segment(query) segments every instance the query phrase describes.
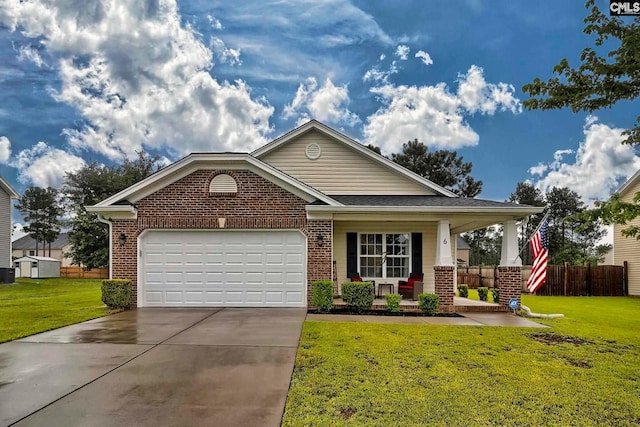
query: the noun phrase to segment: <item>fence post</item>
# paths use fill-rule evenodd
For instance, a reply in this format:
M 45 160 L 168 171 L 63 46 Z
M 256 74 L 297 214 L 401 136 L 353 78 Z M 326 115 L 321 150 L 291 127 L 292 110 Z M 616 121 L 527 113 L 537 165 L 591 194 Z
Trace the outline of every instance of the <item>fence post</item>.
M 591 264 L 587 263 L 586 275 L 585 280 L 586 288 L 586 292 L 587 296 L 592 296 L 592 289 L 593 291 L 592 282 L 592 275 Z
M 624 260 L 623 265 L 623 294 L 624 296 L 628 296 L 628 262 Z
M 568 262 L 565 262 L 564 265 L 564 296 L 567 296 L 568 292 L 569 275 Z

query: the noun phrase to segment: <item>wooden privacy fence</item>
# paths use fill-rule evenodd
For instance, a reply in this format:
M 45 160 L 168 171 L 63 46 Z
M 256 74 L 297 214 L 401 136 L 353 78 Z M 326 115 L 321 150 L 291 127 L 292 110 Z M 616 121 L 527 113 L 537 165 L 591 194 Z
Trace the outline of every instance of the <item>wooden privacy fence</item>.
M 75 278 L 98 279 L 105 279 L 109 278 L 109 268 L 100 268 L 87 270 L 82 267 L 71 266 L 69 267 L 60 267 L 60 273 L 61 277 L 66 278 Z
M 553 265 L 548 266 L 546 283 L 538 290 L 537 294 L 548 296 L 622 296 L 628 294 L 627 273 L 627 264 L 625 261 L 624 266 L 604 265 L 593 267 L 589 266 Z M 467 284 L 471 288 L 476 288 L 480 286 L 491 287 L 497 287 L 499 280 L 497 267 L 491 266 L 473 267 L 458 268 L 458 284 Z M 521 275 L 523 292 L 527 292 L 526 284 L 531 272 L 531 266 L 523 266 Z

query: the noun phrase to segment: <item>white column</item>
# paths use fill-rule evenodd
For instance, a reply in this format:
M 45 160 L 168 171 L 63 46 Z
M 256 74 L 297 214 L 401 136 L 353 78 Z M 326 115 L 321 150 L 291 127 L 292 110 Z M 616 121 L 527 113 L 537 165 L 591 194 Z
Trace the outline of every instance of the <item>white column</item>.
M 449 220 L 439 220 L 437 228 L 437 236 L 436 253 L 435 266 L 454 266 L 452 255 L 452 249 Z
M 508 220 L 503 223 L 503 229 L 502 246 L 500 266 L 522 266 L 522 262 L 519 256 L 518 235 L 517 228 L 515 220 Z

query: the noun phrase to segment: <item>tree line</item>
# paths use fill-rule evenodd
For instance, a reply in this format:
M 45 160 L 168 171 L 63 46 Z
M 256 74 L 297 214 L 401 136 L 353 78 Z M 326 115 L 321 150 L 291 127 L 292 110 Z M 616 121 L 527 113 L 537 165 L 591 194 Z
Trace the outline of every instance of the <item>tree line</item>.
M 73 264 L 81 265 L 87 268 L 97 268 L 109 266 L 109 238 L 107 225 L 98 221 L 97 215 L 86 211 L 85 207 L 96 204 L 151 175 L 161 168 L 160 157 L 152 157 L 142 150 L 134 160 L 124 158 L 121 164 L 109 166 L 94 162 L 74 172 L 67 173 L 61 189 L 33 187 L 29 187 L 19 199 L 16 208 L 22 213 L 27 224 L 24 229 L 36 242 L 36 256 L 41 244 L 45 255 L 45 247 L 50 244 L 57 239 L 62 229 L 68 229 L 71 252 L 66 255 L 71 257 Z

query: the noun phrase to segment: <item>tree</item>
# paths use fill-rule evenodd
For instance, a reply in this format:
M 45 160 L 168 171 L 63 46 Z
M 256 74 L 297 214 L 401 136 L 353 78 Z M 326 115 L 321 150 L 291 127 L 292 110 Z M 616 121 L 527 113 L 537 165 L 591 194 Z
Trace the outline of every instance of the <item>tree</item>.
M 478 266 L 487 265 L 496 265 L 500 262 L 502 240 L 500 233 L 496 232 L 495 227 L 488 227 L 464 233 L 461 237 L 470 245 L 469 264 Z
M 32 186 L 28 188 L 20 198 L 16 207 L 23 215 L 28 224 L 24 229 L 36 242 L 36 255 L 39 255 L 39 242 L 43 242 L 43 255 L 46 254 L 46 243 L 49 243 L 49 256 L 51 252 L 50 244 L 59 236 L 60 232 L 61 222 L 60 218 L 63 213 L 58 191 L 50 187 L 44 188 Z
M 514 192 L 510 194 L 508 201 L 514 203 L 540 207 L 545 206 L 546 202 L 544 195 L 541 190 L 526 182 L 518 182 Z M 525 265 L 532 265 L 533 259 L 528 241 L 536 229 L 544 214 L 542 214 L 532 215 L 528 219 L 522 218 L 517 219 L 521 222 L 522 229 L 520 235 L 520 247 L 524 249 L 522 256 L 522 260 Z
M 482 191 L 482 181 L 477 181 L 470 176 L 472 169 L 472 163 L 463 161 L 463 156 L 458 157 L 455 151 L 440 150 L 432 152 L 429 152 L 427 147 L 416 139 L 403 144 L 402 153 L 392 154 L 392 160 L 402 166 L 463 197 L 475 197 Z
M 599 54 L 598 50 L 590 47 L 583 49 L 580 59 L 581 63 L 577 69 L 572 68 L 565 57 L 553 68 L 553 73 L 561 77 L 554 77 L 545 82 L 538 78 L 523 87 L 523 91 L 532 97 L 523 103 L 526 108 L 546 110 L 569 107 L 575 112 L 587 112 L 591 113 L 604 107 L 610 107 L 621 100 L 632 100 L 640 96 L 640 16 L 636 16 L 632 22 L 626 23 L 620 18 L 607 16 L 600 11 L 593 0 L 589 0 L 586 4 L 587 9 L 591 8 L 591 14 L 584 19 L 585 24 L 584 33 L 596 36 L 595 44 L 597 48 L 602 48 L 604 44 L 614 40 L 616 48 L 610 51 L 604 56 Z M 640 117 L 637 117 L 635 126 L 623 134 L 628 136 L 624 142 L 630 144 L 640 144 Z
M 82 265 L 88 268 L 97 268 L 109 266 L 109 238 L 107 225 L 99 221 L 97 215 L 86 211 L 85 206 L 93 205 L 117 193 L 154 173 L 161 168 L 159 157 L 151 157 L 141 150 L 135 160 L 124 159 L 122 165 L 108 166 L 96 163 L 92 163 L 76 171 L 66 175 L 64 190 L 70 210 L 74 212 L 69 237 L 72 248 L 70 254 L 74 264 Z
M 592 12 L 585 19 L 584 34 L 596 35 L 595 44 L 596 48 L 584 48 L 580 57 L 581 65 L 576 69 L 572 68 L 565 57 L 553 69 L 553 73 L 560 77 L 554 77 L 545 82 L 537 78 L 531 83 L 524 86 L 523 91 L 532 97 L 524 102 L 525 108 L 547 110 L 569 107 L 575 112 L 593 112 L 605 107 L 611 107 L 619 101 L 636 99 L 640 94 L 640 16 L 635 16 L 632 21 L 624 21 L 620 18 L 607 16 L 600 11 L 593 0 L 588 0 L 585 7 Z M 585 221 L 600 221 L 608 225 L 615 223 L 624 225 L 633 219 L 640 216 L 640 193 L 636 193 L 632 203 L 622 202 L 616 194 L 609 201 L 596 203 L 596 208 L 581 214 Z M 629 144 L 640 144 L 640 115 L 634 126 L 623 133 L 628 137 L 622 142 Z M 640 239 L 640 227 L 635 226 L 623 229 L 623 235 Z M 599 54 L 606 44 L 615 47 L 605 55 Z

